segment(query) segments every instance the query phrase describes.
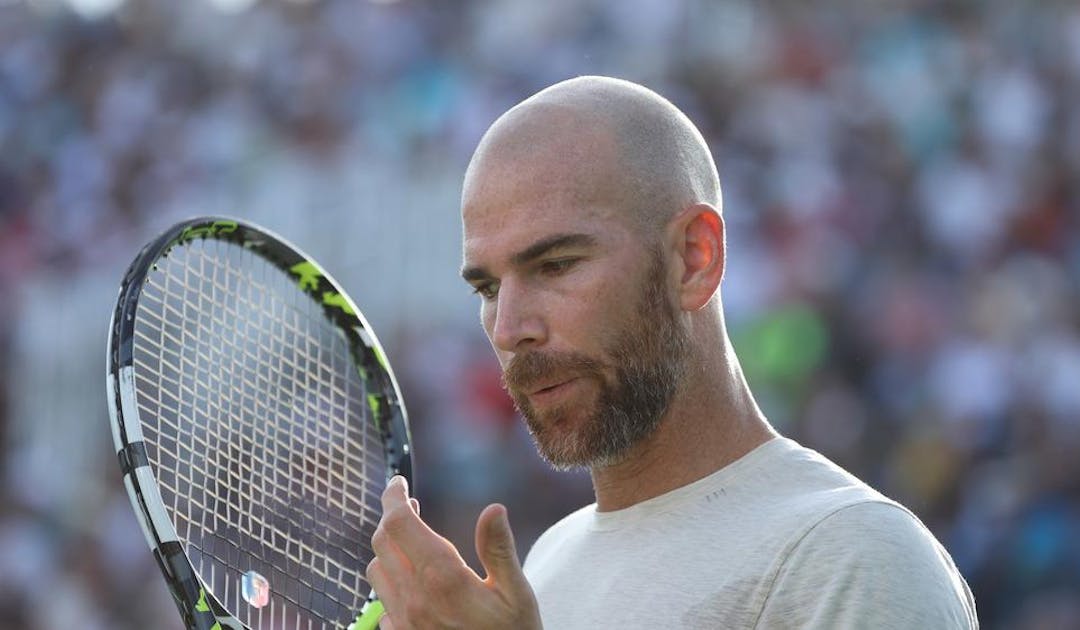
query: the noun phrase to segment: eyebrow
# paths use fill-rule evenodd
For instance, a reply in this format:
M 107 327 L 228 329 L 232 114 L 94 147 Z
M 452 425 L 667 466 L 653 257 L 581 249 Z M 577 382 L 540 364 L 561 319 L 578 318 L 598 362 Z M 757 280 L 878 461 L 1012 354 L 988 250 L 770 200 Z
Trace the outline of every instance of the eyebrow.
M 511 257 L 512 264 L 516 266 L 522 266 L 556 249 L 572 247 L 590 247 L 596 244 L 597 240 L 594 236 L 582 233 L 567 233 L 553 235 L 535 242 Z M 461 269 L 461 277 L 469 282 L 490 278 L 491 274 L 483 267 L 474 266 Z

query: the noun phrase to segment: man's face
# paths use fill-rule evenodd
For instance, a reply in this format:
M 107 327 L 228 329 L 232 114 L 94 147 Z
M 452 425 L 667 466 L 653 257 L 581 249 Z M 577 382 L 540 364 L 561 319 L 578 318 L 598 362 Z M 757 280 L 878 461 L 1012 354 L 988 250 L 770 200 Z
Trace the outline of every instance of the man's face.
M 644 279 L 628 297 L 638 299 L 637 313 L 626 322 L 610 330 L 610 338 L 597 357 L 574 351 L 534 351 L 514 356 L 504 371 L 504 384 L 523 416 L 542 456 L 557 468 L 609 466 L 623 461 L 633 447 L 654 433 L 676 390 L 685 365 L 685 356 L 689 343 L 685 332 L 678 324 L 666 297 L 663 259 L 656 253 Z M 584 416 L 576 430 L 571 432 L 560 430 L 561 423 L 575 411 L 573 400 L 555 401 L 546 407 L 533 405 L 531 394 L 539 384 L 561 380 L 560 374 L 591 380 L 595 388 L 595 396 L 578 411 Z
M 465 277 L 482 297 L 481 322 L 503 367 L 506 387 L 526 419 L 542 455 L 559 468 L 605 466 L 623 460 L 633 446 L 653 433 L 675 392 L 689 344 L 677 319 L 667 291 L 667 270 L 661 255 L 643 242 L 611 184 L 613 174 L 595 186 L 596 173 L 584 175 L 568 160 L 542 160 L 528 164 L 503 164 L 476 175 L 466 187 L 463 203 Z

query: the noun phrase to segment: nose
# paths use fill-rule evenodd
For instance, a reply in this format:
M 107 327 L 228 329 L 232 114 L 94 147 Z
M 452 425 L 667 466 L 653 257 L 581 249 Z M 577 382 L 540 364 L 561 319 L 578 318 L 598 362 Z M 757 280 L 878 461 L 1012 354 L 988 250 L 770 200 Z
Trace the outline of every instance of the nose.
M 485 315 L 485 327 L 491 343 L 498 352 L 507 353 L 514 353 L 543 344 L 546 340 L 547 332 L 545 318 L 540 305 L 534 297 L 511 280 L 503 279 L 496 299 L 488 306 Z

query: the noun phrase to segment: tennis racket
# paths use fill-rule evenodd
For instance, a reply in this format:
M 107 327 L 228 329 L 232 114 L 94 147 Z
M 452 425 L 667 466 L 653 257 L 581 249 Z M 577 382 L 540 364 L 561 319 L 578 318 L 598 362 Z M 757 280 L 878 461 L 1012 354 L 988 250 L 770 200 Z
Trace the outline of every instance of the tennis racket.
M 409 429 L 398 386 L 378 340 L 354 303 L 320 266 L 279 237 L 257 226 L 225 218 L 196 218 L 173 226 L 143 248 L 124 276 L 110 325 L 107 355 L 107 392 L 112 432 L 127 492 L 143 531 L 188 630 L 330 629 L 372 630 L 383 611 L 364 575 L 373 554 L 370 541 L 381 515 L 380 495 L 391 475 L 411 476 Z

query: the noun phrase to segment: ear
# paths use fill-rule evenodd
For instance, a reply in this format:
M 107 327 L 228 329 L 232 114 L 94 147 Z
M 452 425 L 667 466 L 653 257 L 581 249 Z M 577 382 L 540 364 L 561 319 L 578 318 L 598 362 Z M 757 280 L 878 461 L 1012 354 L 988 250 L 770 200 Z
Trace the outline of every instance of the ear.
M 724 221 L 718 210 L 709 204 L 699 203 L 685 209 L 678 214 L 669 225 L 670 233 L 681 267 L 678 289 L 678 296 L 681 308 L 686 311 L 695 311 L 704 307 L 717 291 L 724 273 L 726 258 Z

